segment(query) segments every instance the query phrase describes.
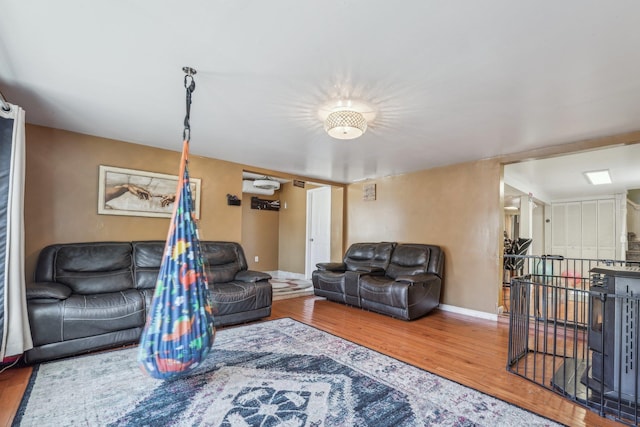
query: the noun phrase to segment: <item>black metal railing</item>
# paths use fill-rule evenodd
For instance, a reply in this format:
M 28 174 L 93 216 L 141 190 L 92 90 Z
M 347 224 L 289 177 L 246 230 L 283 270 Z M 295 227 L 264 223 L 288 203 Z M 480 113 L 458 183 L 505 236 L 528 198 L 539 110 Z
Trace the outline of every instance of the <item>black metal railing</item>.
M 509 344 L 507 370 L 556 392 L 600 414 L 629 425 L 638 425 L 640 418 L 640 301 L 640 262 L 567 259 L 561 257 L 523 256 L 524 263 L 522 275 L 510 279 Z M 620 288 L 620 279 L 616 284 L 600 271 L 606 270 L 638 270 L 637 286 L 633 281 Z
M 534 282 L 547 284 L 554 288 L 567 290 L 567 296 L 571 295 L 571 290 L 576 289 L 587 290 L 589 281 L 589 273 L 594 267 L 611 266 L 640 266 L 640 261 L 626 261 L 606 259 L 589 259 L 571 258 L 555 255 L 516 255 L 504 254 L 504 261 L 503 280 L 504 294 L 503 305 L 505 313 L 510 311 L 509 302 L 510 287 L 512 278 L 531 278 Z M 540 301 L 543 305 L 545 301 Z

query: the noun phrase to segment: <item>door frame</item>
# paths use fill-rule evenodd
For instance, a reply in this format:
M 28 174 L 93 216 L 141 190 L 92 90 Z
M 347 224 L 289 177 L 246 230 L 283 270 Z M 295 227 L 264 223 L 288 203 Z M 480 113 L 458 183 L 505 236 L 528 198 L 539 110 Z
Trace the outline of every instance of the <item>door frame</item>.
M 305 278 L 310 279 L 313 271 L 315 270 L 315 263 L 311 258 L 311 246 L 312 214 L 312 209 L 324 209 L 326 214 L 328 214 L 329 222 L 326 238 L 329 243 L 328 248 L 328 255 L 326 261 L 327 263 L 330 259 L 331 251 L 331 187 L 327 186 L 324 186 L 312 189 L 307 191 L 306 216 L 305 250 Z M 313 202 L 315 194 L 321 192 L 329 192 L 328 203 L 324 205 L 319 205 Z

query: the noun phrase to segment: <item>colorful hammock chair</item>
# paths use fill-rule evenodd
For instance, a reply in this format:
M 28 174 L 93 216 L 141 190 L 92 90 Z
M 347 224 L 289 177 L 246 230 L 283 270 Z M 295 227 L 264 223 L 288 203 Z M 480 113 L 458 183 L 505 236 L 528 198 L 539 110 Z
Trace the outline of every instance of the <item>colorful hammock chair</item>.
M 179 179 L 170 226 L 154 295 L 144 331 L 139 346 L 138 361 L 141 368 L 152 377 L 159 379 L 167 379 L 183 375 L 197 366 L 206 358 L 213 343 L 215 334 L 212 308 L 208 291 L 208 284 L 198 236 L 188 171 L 188 157 L 190 134 L 189 118 L 190 114 L 191 94 L 195 88 L 193 77 L 195 70 L 185 67 L 185 86 L 187 93 L 187 113 L 185 119 L 184 141 L 180 167 Z

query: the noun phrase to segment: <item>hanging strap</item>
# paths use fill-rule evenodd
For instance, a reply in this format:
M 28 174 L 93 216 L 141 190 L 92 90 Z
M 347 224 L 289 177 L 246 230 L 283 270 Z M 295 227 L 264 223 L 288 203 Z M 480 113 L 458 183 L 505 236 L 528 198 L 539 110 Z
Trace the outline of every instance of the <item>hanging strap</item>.
M 196 73 L 196 70 L 190 67 L 183 67 L 183 71 L 186 73 L 184 79 L 184 84 L 186 91 L 186 113 L 184 121 L 184 126 L 183 137 L 184 141 L 189 142 L 190 140 L 190 111 L 192 99 L 192 94 L 195 89 L 195 81 L 193 77 Z

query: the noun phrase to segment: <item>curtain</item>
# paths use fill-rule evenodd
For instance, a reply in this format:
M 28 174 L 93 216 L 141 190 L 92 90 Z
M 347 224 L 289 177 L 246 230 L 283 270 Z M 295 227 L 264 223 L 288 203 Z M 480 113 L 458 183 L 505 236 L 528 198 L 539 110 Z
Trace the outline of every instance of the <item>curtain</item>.
M 25 170 L 25 113 L 22 108 L 9 104 L 11 110 L 7 111 L 0 107 L 0 311 L 0 361 L 6 357 L 19 355 L 32 347 L 32 343 L 26 307 L 24 267 L 24 192 Z

